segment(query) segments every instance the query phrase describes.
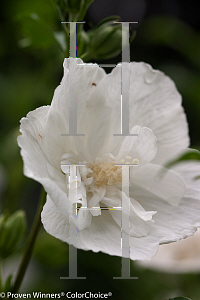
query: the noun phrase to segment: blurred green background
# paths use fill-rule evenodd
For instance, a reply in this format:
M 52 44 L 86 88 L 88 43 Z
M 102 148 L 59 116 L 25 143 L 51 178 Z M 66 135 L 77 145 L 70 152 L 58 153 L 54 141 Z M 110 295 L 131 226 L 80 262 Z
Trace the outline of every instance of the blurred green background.
M 23 175 L 23 164 L 15 138 L 19 135 L 19 120 L 32 110 L 40 106 L 50 104 L 54 90 L 60 82 L 63 70 L 62 66 L 64 55 L 61 50 L 62 44 L 57 43 L 58 37 L 62 42 L 63 30 L 56 8 L 56 1 L 44 0 L 21 0 L 17 1 L 11 0 L 1 4 L 0 16 L 1 20 L 0 37 L 0 126 L 0 161 L 2 172 L 0 179 L 0 210 L 12 213 L 18 209 L 25 209 L 28 227 L 27 236 L 34 218 L 40 192 L 40 185 Z M 131 30 L 137 30 L 136 37 L 131 45 L 131 61 L 144 61 L 151 64 L 153 68 L 162 70 L 174 80 L 180 93 L 183 97 L 183 103 L 188 119 L 192 147 L 200 147 L 200 62 L 199 3 L 195 1 L 186 2 L 176 1 L 140 1 L 128 1 L 122 5 L 122 1 L 117 1 L 113 7 L 111 1 L 96 0 L 91 6 L 85 18 L 85 31 L 95 25 L 103 18 L 110 15 L 120 15 L 123 21 L 139 21 L 139 25 Z M 177 296 L 186 296 L 194 300 L 200 300 L 200 274 L 169 274 L 151 271 L 131 264 L 131 276 L 138 276 L 139 280 L 113 280 L 112 278 L 120 275 L 120 258 L 98 253 L 78 250 L 78 276 L 86 276 L 88 280 L 60 280 L 60 276 L 68 276 L 68 245 L 48 235 L 42 228 L 37 241 L 33 257 L 26 276 L 21 288 L 22 293 L 34 291 L 49 292 L 73 291 L 112 292 L 112 299 L 159 300 Z M 22 251 L 22 246 L 16 254 L 4 261 L 3 269 L 5 274 L 16 271 Z M 100 63 L 118 63 L 121 59 L 120 55 L 114 58 Z M 25 238 L 21 246 L 26 242 Z

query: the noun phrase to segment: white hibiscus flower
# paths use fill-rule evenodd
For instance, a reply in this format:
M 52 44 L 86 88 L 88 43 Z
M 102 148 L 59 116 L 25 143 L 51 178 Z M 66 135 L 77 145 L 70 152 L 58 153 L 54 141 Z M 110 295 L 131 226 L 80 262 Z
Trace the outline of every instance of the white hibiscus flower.
M 24 163 L 24 174 L 42 184 L 47 192 L 47 200 L 42 213 L 42 220 L 44 227 L 48 233 L 78 248 L 86 250 L 100 251 L 113 255 L 122 256 L 121 241 L 121 210 L 113 210 L 93 209 L 93 207 L 120 207 L 122 198 L 121 183 L 122 167 L 114 165 L 127 161 L 132 162 L 139 160 L 139 166 L 130 168 L 130 233 L 130 258 L 134 260 L 143 259 L 149 259 L 154 256 L 160 244 L 175 241 L 193 234 L 200 223 L 199 213 L 200 209 L 199 193 L 200 189 L 198 181 L 193 181 L 194 176 L 200 174 L 199 165 L 186 163 L 179 165 L 172 170 L 168 170 L 163 177 L 159 177 L 159 172 L 164 164 L 187 148 L 189 144 L 187 121 L 181 103 L 181 97 L 172 81 L 160 71 L 155 71 L 146 63 L 125 63 L 130 79 L 129 106 L 130 114 L 130 132 L 139 136 L 113 136 L 121 131 L 121 67 L 115 67 L 111 73 L 107 75 L 103 69 L 95 65 L 77 67 L 83 60 L 70 58 L 64 61 L 64 76 L 61 83 L 56 89 L 51 106 L 44 106 L 28 113 L 27 117 L 21 119 L 21 129 L 22 135 L 18 137 L 18 141 Z M 77 87 L 77 132 L 86 136 L 62 136 L 69 133 L 69 89 Z M 76 174 L 70 173 L 70 189 L 75 193 L 69 210 L 69 178 L 67 168 L 64 164 L 85 164 L 78 168 L 76 191 Z M 71 220 L 77 228 L 77 236 L 69 237 L 69 214 Z M 73 217 L 74 209 L 78 207 L 77 216 Z M 129 200 L 126 196 L 126 203 L 128 206 Z

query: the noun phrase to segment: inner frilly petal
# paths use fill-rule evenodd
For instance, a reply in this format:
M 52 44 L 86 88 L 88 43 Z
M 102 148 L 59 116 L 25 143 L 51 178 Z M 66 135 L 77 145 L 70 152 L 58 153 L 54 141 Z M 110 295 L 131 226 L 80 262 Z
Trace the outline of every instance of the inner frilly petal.
M 91 224 L 92 219 L 92 215 L 89 210 L 85 209 L 85 207 L 83 206 L 77 209 L 76 205 L 73 205 L 72 207 L 73 211 L 71 211 L 70 220 L 72 220 L 76 227 L 80 230 L 82 230 L 90 226 Z M 77 212 L 78 210 L 78 214 Z
M 149 228 L 148 223 L 139 218 L 137 215 L 132 215 L 129 219 L 129 231 L 125 230 L 126 233 L 132 237 L 143 237 L 147 236 L 149 232 Z M 115 211 L 111 210 L 110 213 L 112 217 L 120 228 L 121 228 L 121 212 L 119 211 Z
M 153 222 L 152 217 L 156 212 L 157 211 L 147 211 L 135 200 L 131 198 L 129 204 L 129 199 L 124 193 L 123 198 L 124 203 L 123 206 L 123 210 L 121 213 L 122 207 L 122 203 L 120 198 L 115 196 L 105 197 L 102 199 L 102 203 L 104 203 L 109 209 L 110 214 L 118 225 L 120 228 L 122 225 L 122 215 L 125 215 L 127 219 L 128 217 L 129 219 L 129 230 L 125 229 L 125 232 L 130 235 L 138 237 L 147 236 L 148 232 L 149 232 L 149 228 L 148 223 Z
M 139 161 L 139 165 L 142 165 L 153 160 L 157 153 L 156 138 L 154 134 L 151 129 L 144 127 L 138 126 L 134 126 L 131 130 L 130 134 L 137 134 L 137 136 L 126 136 L 123 141 L 120 148 L 118 155 L 117 154 L 116 159 L 119 161 L 124 158 L 128 156 L 132 157 L 133 159 L 137 158 Z
M 100 202 L 104 196 L 106 191 L 106 188 L 100 187 L 94 194 L 90 200 L 88 206 L 89 207 L 93 208 L 94 206 L 95 208 L 96 209 L 91 209 L 91 213 L 94 217 L 95 216 L 101 215 Z

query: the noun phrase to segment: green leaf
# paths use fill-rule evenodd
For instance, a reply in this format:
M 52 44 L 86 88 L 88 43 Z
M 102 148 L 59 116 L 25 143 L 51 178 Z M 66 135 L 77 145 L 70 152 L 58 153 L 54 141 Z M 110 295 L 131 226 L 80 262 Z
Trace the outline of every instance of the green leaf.
M 12 289 L 12 282 L 13 274 L 10 274 L 6 280 L 4 287 L 3 286 L 3 291 L 6 292 L 13 290 Z
M 105 18 L 98 24 L 96 28 L 100 27 L 101 26 L 106 23 L 110 22 L 119 21 L 120 20 L 120 16 L 116 15 L 112 15 L 114 16 L 110 16 Z
M 188 151 L 190 152 L 185 153 L 178 158 L 168 163 L 168 164 L 164 167 L 169 168 L 181 162 L 186 161 L 200 161 L 200 152 L 197 150 L 191 150 L 193 151 Z
M 169 162 L 164 166 L 160 172 L 160 175 L 161 177 L 164 176 L 167 171 L 167 169 L 171 168 L 173 166 L 182 162 L 195 161 L 200 161 L 200 152 L 197 150 L 192 149 L 187 152 L 182 154 L 182 155 L 175 159 Z M 200 179 L 200 175 L 197 176 L 192 179 L 196 180 Z
M 66 42 L 65 33 L 61 31 L 57 32 L 55 32 L 53 33 L 54 37 L 58 44 L 60 48 L 63 52 L 64 54 L 65 52 L 67 47 L 66 46 Z
M 36 49 L 45 49 L 49 48 L 55 44 L 55 41 L 58 46 L 59 46 L 62 51 L 63 49 L 63 38 L 61 44 L 60 37 L 58 39 L 58 33 L 55 33 L 36 13 L 32 13 L 29 15 L 23 15 L 18 17 L 18 21 L 21 22 L 21 33 L 22 37 L 18 42 L 19 46 L 22 48 L 30 47 Z

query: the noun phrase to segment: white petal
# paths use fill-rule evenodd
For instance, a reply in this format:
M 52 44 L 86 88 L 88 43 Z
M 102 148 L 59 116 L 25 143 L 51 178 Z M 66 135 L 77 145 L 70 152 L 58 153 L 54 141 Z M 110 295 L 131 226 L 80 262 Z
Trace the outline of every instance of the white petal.
M 94 193 L 94 194 L 90 200 L 88 206 L 89 207 L 100 207 L 100 203 L 99 202 L 101 201 L 105 194 L 106 190 L 105 188 L 101 187 Z M 95 208 L 95 210 L 91 210 L 92 215 L 95 216 L 101 215 L 101 209 L 99 208 Z
M 156 138 L 152 131 L 148 128 L 138 126 L 134 126 L 136 127 L 133 127 L 130 133 L 133 134 L 138 134 L 138 136 L 126 136 L 121 146 L 118 154 L 116 158 L 118 162 L 119 161 L 123 159 L 126 159 L 127 156 L 129 156 L 133 159 L 137 158 L 139 161 L 139 165 L 152 161 L 156 155 L 157 151 L 156 142 Z
M 106 196 L 113 196 L 119 193 L 119 189 L 118 189 L 114 186 L 107 186 L 106 189 Z
M 46 231 L 52 235 L 80 249 L 87 250 L 91 250 L 95 252 L 101 251 L 108 254 L 113 255 L 122 256 L 121 243 L 121 229 L 112 218 L 109 211 L 104 212 L 101 216 L 92 218 L 92 222 L 91 226 L 77 232 L 77 237 L 69 238 L 69 222 L 59 211 L 54 205 L 50 198 L 48 198 L 42 212 L 42 222 Z M 130 246 L 131 250 L 130 254 L 131 259 L 149 259 L 154 256 L 158 248 L 158 244 L 156 240 L 148 236 L 143 238 L 139 238 L 130 237 Z
M 79 158 L 75 163 L 85 160 L 91 160 L 87 147 L 88 132 L 87 127 L 91 128 L 91 124 L 99 117 L 98 112 L 93 109 L 92 114 L 85 114 L 85 110 L 90 96 L 94 89 L 93 82 L 98 83 L 99 81 L 105 74 L 104 70 L 98 67 L 88 66 L 78 66 L 76 65 L 82 63 L 82 60 L 70 58 L 70 59 L 65 60 L 64 64 L 65 70 L 63 78 L 60 85 L 55 91 L 52 103 L 46 121 L 44 129 L 45 146 L 45 154 L 50 161 L 54 160 L 54 165 L 57 166 L 60 164 L 60 157 L 65 153 L 73 153 Z M 62 136 L 69 133 L 69 107 L 70 101 L 77 101 L 77 114 L 78 118 L 77 125 L 77 133 L 82 133 L 86 135 L 85 137 L 77 136 Z M 75 99 L 70 99 L 70 89 L 75 90 Z M 70 67 L 70 71 L 66 69 Z
M 196 231 L 196 228 L 200 226 L 200 219 L 198 213 L 200 206 L 200 197 L 197 197 L 197 190 L 200 196 L 200 187 L 198 181 L 193 181 L 192 186 L 191 185 L 192 172 L 191 171 L 191 164 L 189 167 L 186 162 L 184 166 L 187 182 L 185 196 L 181 200 L 180 204 L 177 206 L 173 206 L 159 197 L 143 188 L 136 188 L 131 191 L 135 198 L 139 200 L 145 210 L 157 210 L 157 214 L 153 217 L 155 223 L 149 225 L 151 228 L 150 237 L 159 239 L 161 243 L 166 243 L 173 242 L 191 235 Z M 196 192 L 195 192 L 193 197 L 191 193 L 191 188 L 195 188 Z M 194 170 L 194 174 L 198 172 L 197 167 L 192 169 Z M 182 173 L 183 171 L 183 165 L 182 167 Z
M 115 208 L 119 207 L 121 210 L 121 199 L 118 197 L 110 196 L 108 197 L 104 196 L 104 198 L 100 201 L 104 204 L 105 204 L 106 207 Z
M 178 92 L 172 80 L 162 72 L 153 69 L 148 64 L 142 63 L 132 63 L 131 68 L 130 93 L 131 97 L 130 102 L 130 111 L 132 124 L 135 124 L 148 127 L 148 128 L 152 129 L 157 138 L 158 154 L 165 152 L 166 156 L 159 156 L 162 162 L 164 158 L 167 159 L 171 153 L 164 150 L 165 146 L 169 150 L 170 147 L 174 152 L 184 147 L 188 147 L 189 144 L 188 127 L 185 114 L 181 105 L 181 96 Z
M 131 215 L 133 211 L 139 218 L 140 218 L 145 221 L 148 221 L 152 220 L 152 216 L 157 213 L 155 212 L 157 211 L 146 211 L 139 202 L 135 200 L 132 197 L 131 200 L 130 207 L 131 213 Z
M 152 216 L 157 212 L 151 211 L 145 211 L 143 207 L 136 201 L 132 198 L 130 200 L 130 204 L 129 202 L 129 198 L 122 192 L 123 194 L 122 201 L 124 201 L 123 206 L 123 211 L 115 210 L 111 209 L 110 212 L 113 218 L 120 228 L 123 221 L 121 219 L 121 215 L 123 219 L 123 215 L 124 216 L 129 219 L 129 230 L 125 228 L 126 229 L 124 229 L 126 233 L 136 237 L 142 237 L 147 236 L 148 232 L 149 232 L 148 221 L 152 220 Z M 119 201 L 115 200 L 115 203 L 112 203 L 115 198 L 113 199 L 106 199 L 104 196 L 103 202 L 107 205 L 111 206 L 109 205 L 112 204 L 114 208 L 115 207 L 119 206 Z
M 129 230 L 125 229 L 123 229 L 122 224 L 123 221 L 121 219 L 121 212 L 117 210 L 111 210 L 110 213 L 113 218 L 120 229 L 125 230 L 126 233 L 132 237 L 139 237 L 139 238 L 147 236 L 149 232 L 149 229 L 148 222 L 143 221 L 142 219 L 138 217 L 135 213 L 132 212 L 130 218 L 128 215 L 125 217 L 129 218 Z
M 188 236 L 193 235 L 199 225 L 200 227 L 200 221 L 198 216 L 196 212 L 198 211 L 200 206 L 199 201 L 192 199 L 187 198 L 183 198 L 179 206 L 177 207 L 170 207 L 164 202 L 150 198 L 151 205 L 146 205 L 146 210 L 156 206 L 158 211 L 154 218 L 155 224 L 150 224 L 151 230 L 151 236 L 160 239 L 160 244 L 165 243 L 174 242 L 172 241 L 177 241 Z
M 184 181 L 182 179 L 179 174 L 171 170 L 167 170 L 157 165 L 151 164 L 147 164 L 140 168 L 131 168 L 131 172 L 130 179 L 132 187 L 131 189 L 134 194 L 134 189 L 137 189 L 138 186 L 153 194 L 157 196 L 161 199 L 173 205 L 177 205 L 180 203 L 181 199 L 184 195 L 186 190 Z M 147 201 L 149 201 L 148 196 L 147 197 Z
M 74 204 L 73 208 L 73 212 L 70 216 L 70 220 L 72 220 L 72 221 L 79 230 L 82 230 L 90 226 L 91 224 L 92 216 L 91 212 L 87 210 L 82 207 L 78 210 L 77 217 L 76 214 L 76 208 Z
M 77 132 L 85 135 L 85 137 L 78 137 L 82 144 L 82 146 L 77 145 L 76 147 L 78 152 L 82 151 L 83 153 L 81 156 L 83 160 L 89 160 L 86 155 L 89 152 L 94 160 L 98 155 L 106 138 L 107 126 L 107 121 L 110 122 L 110 107 L 105 106 L 105 94 L 100 93 L 99 83 L 106 75 L 105 71 L 96 64 L 76 67 L 76 64 L 80 64 L 83 62 L 79 59 L 75 59 L 71 58 L 66 60 L 65 58 L 64 67 L 70 69 L 70 72 L 65 71 L 66 74 L 61 83 L 61 88 L 62 92 L 60 95 L 59 102 L 59 109 L 63 106 L 63 113 L 67 121 L 69 113 L 66 114 L 66 106 L 69 111 L 69 87 L 76 89 L 76 97 L 75 102 L 77 99 L 77 114 L 78 118 L 77 123 Z
M 183 162 L 178 164 L 172 167 L 172 171 L 173 170 L 179 174 L 182 178 L 186 186 L 186 190 L 185 197 L 191 198 L 195 199 L 200 200 L 200 181 L 195 179 L 197 177 L 200 175 L 200 163 L 198 163 L 194 161 L 193 162 L 189 161 L 185 161 Z
M 172 157 L 174 153 L 181 150 L 189 146 L 188 127 L 185 114 L 181 105 L 181 97 L 176 88 L 173 81 L 163 73 L 157 70 L 153 70 L 151 66 L 142 62 L 133 62 L 131 63 L 125 63 L 128 73 L 130 69 L 129 111 L 130 115 L 130 124 L 129 128 L 133 128 L 135 125 L 139 125 L 143 127 L 147 127 L 151 129 L 155 135 L 157 139 L 158 152 L 156 163 L 160 163 L 164 162 Z M 116 155 L 123 140 L 123 137 L 113 137 L 113 133 L 120 133 L 121 125 L 121 67 L 118 66 L 113 69 L 112 73 L 102 79 L 100 83 L 107 97 L 106 98 L 108 105 L 112 106 L 111 117 L 112 123 L 111 121 L 110 137 L 104 148 L 104 152 L 110 152 Z
M 135 215 L 144 221 L 148 221 L 152 220 L 152 216 L 157 212 L 155 211 L 145 211 L 145 210 L 141 205 L 139 202 L 132 198 L 130 198 L 130 205 L 129 202 L 129 198 L 123 193 L 123 198 L 125 201 L 123 208 L 124 206 L 124 212 L 128 215 L 133 216 L 131 215 L 135 216 Z M 110 196 L 108 197 L 103 196 L 105 197 L 102 200 L 102 202 L 108 207 L 115 207 L 113 208 L 121 207 L 123 199 L 122 201 L 121 199 L 122 198 Z
M 54 167 L 51 164 L 47 163 L 46 167 L 50 178 L 58 182 L 58 184 L 62 183 L 65 184 L 64 179 L 64 177 L 62 173 Z
M 42 107 L 28 114 L 27 117 L 22 119 L 20 129 L 22 133 L 18 138 L 18 143 L 21 148 L 21 153 L 24 163 L 24 174 L 28 177 L 33 179 L 41 183 L 44 187 L 46 191 L 51 197 L 56 205 L 60 208 L 64 215 L 68 212 L 67 200 L 67 196 L 65 192 L 65 176 L 61 173 L 60 169 L 55 170 L 55 169 L 49 162 L 47 158 L 44 153 L 43 143 L 42 126 L 49 108 L 47 107 Z M 59 183 L 55 179 L 55 175 L 59 179 Z M 56 175 L 59 171 L 60 173 L 59 177 Z M 41 139 L 40 134 L 42 137 Z

